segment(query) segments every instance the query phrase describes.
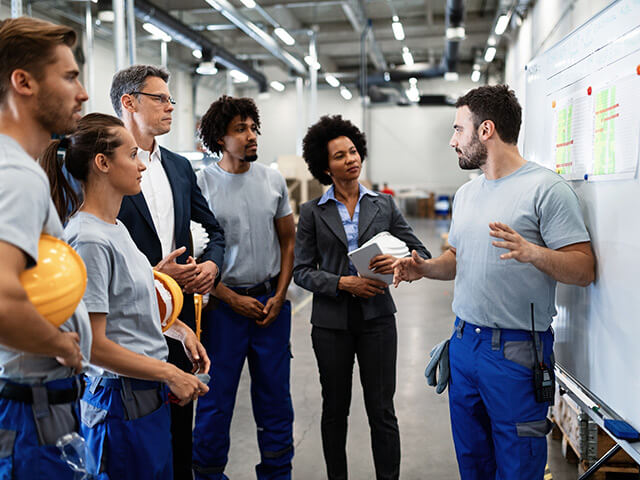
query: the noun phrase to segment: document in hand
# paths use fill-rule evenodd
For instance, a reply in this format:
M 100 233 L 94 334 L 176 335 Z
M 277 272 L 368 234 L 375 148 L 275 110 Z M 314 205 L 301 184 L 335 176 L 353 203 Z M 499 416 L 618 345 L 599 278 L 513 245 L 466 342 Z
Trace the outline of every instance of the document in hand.
M 387 232 L 383 231 L 376 235 L 360 247 L 348 253 L 349 257 L 361 276 L 367 278 L 376 279 L 391 285 L 393 278 L 393 274 L 377 274 L 369 269 L 369 264 L 372 258 L 381 254 L 389 254 L 399 258 L 408 256 L 410 253 L 406 244 L 401 240 Z
M 372 258 L 383 253 L 377 243 L 373 243 L 364 245 L 361 247 L 348 253 L 348 255 L 361 277 L 372 279 L 379 280 L 387 284 L 391 284 L 393 280 L 393 274 L 378 274 L 369 269 L 369 265 Z

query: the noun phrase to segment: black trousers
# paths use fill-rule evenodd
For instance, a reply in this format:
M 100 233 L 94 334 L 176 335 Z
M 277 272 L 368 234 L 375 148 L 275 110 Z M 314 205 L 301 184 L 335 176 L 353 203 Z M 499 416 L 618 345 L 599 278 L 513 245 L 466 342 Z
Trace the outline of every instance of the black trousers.
M 192 477 L 192 436 L 193 414 L 193 402 L 190 402 L 182 407 L 176 404 L 171 403 L 171 427 L 173 458 L 173 464 L 174 480 L 190 480 Z M 193 366 L 185 353 L 182 343 L 174 339 L 166 337 L 165 338 L 169 347 L 169 354 L 168 361 L 184 371 L 191 372 Z
M 328 329 L 314 326 L 312 330 L 312 342 L 319 369 L 323 400 L 321 426 L 323 448 L 329 480 L 347 480 L 346 437 L 351 396 L 354 360 L 357 356 L 364 396 L 364 400 L 370 427 L 372 449 L 377 480 L 399 479 L 400 455 L 400 442 L 398 425 L 393 402 L 396 380 L 397 334 L 394 316 L 386 316 L 364 321 L 359 300 L 353 298 L 350 308 L 350 316 L 347 330 Z

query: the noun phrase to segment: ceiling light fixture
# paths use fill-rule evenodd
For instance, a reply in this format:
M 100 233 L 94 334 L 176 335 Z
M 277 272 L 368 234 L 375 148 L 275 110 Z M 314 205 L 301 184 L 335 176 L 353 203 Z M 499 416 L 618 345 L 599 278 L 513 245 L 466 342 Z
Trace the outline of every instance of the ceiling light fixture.
M 143 23 L 143 29 L 150 33 L 154 39 L 161 40 L 166 42 L 170 42 L 173 38 L 171 36 L 158 27 L 150 23 Z
M 270 84 L 271 87 L 275 90 L 279 92 L 281 92 L 285 90 L 285 85 L 278 81 L 272 81 Z
M 486 51 L 484 56 L 484 60 L 488 63 L 492 62 L 495 57 L 497 51 L 495 47 L 488 47 Z
M 496 23 L 494 31 L 496 35 L 502 35 L 506 30 L 508 26 L 509 22 L 509 16 L 506 14 L 502 14 L 498 19 Z
M 330 74 L 325 74 L 325 79 L 328 84 L 333 87 L 336 88 L 340 85 L 340 82 L 334 75 Z
M 465 28 L 461 26 L 457 27 L 450 27 L 446 29 L 446 38 L 449 40 L 455 41 L 459 41 L 464 39 L 466 34 L 465 32 Z
M 481 73 L 480 70 L 474 70 L 471 75 L 471 79 L 473 82 L 477 82 L 479 81 L 481 77 Z
M 245 74 L 244 73 L 234 69 L 229 72 L 229 73 L 233 80 L 237 83 L 243 83 L 248 81 L 249 77 Z
M 342 97 L 346 100 L 351 100 L 353 96 L 350 90 L 344 86 L 343 85 L 340 89 L 340 93 Z
M 295 39 L 282 27 L 278 27 L 274 29 L 274 32 L 280 39 L 283 42 L 287 45 L 291 46 L 295 44 Z
M 396 40 L 401 41 L 405 39 L 405 35 L 402 24 L 397 16 L 393 17 L 392 27 L 393 33 Z

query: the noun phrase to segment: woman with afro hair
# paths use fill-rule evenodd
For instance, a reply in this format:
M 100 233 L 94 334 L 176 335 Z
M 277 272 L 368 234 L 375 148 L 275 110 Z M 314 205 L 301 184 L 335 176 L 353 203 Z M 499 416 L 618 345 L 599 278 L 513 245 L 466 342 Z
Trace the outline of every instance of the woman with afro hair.
M 377 480 L 399 479 L 400 453 L 399 431 L 393 403 L 396 380 L 397 335 L 394 315 L 396 309 L 386 283 L 360 277 L 347 254 L 381 232 L 386 231 L 404 241 L 411 250 L 416 250 L 423 258 L 431 258 L 430 254 L 413 232 L 390 196 L 370 191 L 358 181 L 367 152 L 365 136 L 354 124 L 338 115 L 323 117 L 309 129 L 303 141 L 303 155 L 311 174 L 323 184 L 331 186 L 325 194 L 301 206 L 295 249 L 294 281 L 314 294 L 311 318 L 313 348 L 318 364 L 323 399 L 321 425 L 323 447 L 329 480 L 347 479 L 346 441 L 347 421 L 351 399 L 353 363 L 357 357 L 370 429 L 373 455 Z M 393 273 L 392 265 L 396 259 L 390 255 L 379 255 L 371 260 L 370 268 L 381 274 Z

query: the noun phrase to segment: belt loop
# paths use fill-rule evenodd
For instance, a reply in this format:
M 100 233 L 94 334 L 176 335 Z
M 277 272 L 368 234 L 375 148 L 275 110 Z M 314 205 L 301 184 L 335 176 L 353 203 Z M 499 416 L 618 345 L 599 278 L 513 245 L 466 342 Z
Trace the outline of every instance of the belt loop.
M 501 330 L 496 328 L 492 329 L 492 350 L 496 351 L 500 350 L 501 336 Z
M 102 378 L 100 377 L 89 377 L 87 378 L 92 378 L 91 384 L 89 388 L 89 392 L 92 394 L 95 394 L 96 389 L 100 386 Z
M 49 404 L 47 388 L 44 385 L 40 384 L 38 385 L 34 385 L 31 387 L 32 391 L 34 416 L 38 419 L 41 419 L 49 416 Z
M 461 339 L 462 337 L 463 330 L 465 323 L 465 321 L 461 319 L 459 319 L 459 322 L 457 326 L 456 327 L 456 335 L 458 339 Z
M 121 377 L 122 386 L 123 398 L 125 402 L 129 402 L 133 400 L 133 396 L 131 383 L 129 378 L 123 377 Z

